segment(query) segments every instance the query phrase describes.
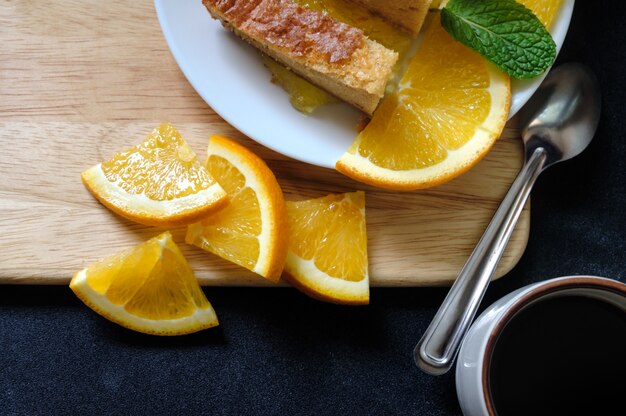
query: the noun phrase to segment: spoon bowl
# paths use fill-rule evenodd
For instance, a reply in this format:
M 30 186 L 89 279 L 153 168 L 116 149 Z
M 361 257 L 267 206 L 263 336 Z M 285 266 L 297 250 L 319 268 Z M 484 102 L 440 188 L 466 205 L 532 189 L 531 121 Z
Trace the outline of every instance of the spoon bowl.
M 584 150 L 592 140 L 599 122 L 601 101 L 597 79 L 589 69 L 579 64 L 564 64 L 550 72 L 535 94 L 519 112 L 520 124 L 525 147 L 525 163 L 477 245 L 450 290 L 433 320 L 416 346 L 414 352 L 415 363 L 424 371 L 434 375 L 445 374 L 452 366 L 460 345 L 475 316 L 483 296 L 494 273 L 536 179 L 544 169 L 558 162 L 572 158 Z
M 595 75 L 584 65 L 570 63 L 562 65 L 552 71 L 535 94 L 520 111 L 518 117 L 520 123 L 522 136 L 525 146 L 525 155 L 527 160 L 537 148 L 543 148 L 548 152 L 544 168 L 555 163 L 569 159 L 581 153 L 591 142 L 599 123 L 601 108 L 601 102 L 600 89 Z

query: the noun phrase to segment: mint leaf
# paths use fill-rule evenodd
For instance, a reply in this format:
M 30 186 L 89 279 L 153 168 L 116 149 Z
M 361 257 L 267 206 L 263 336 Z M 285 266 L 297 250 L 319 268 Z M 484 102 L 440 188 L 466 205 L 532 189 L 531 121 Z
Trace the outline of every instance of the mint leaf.
M 535 77 L 546 71 L 553 63 L 556 57 L 556 46 L 550 34 L 543 25 L 531 11 L 521 4 L 514 0 L 450 0 L 441 12 L 441 23 L 445 30 L 461 43 L 475 50 L 512 77 L 521 79 Z

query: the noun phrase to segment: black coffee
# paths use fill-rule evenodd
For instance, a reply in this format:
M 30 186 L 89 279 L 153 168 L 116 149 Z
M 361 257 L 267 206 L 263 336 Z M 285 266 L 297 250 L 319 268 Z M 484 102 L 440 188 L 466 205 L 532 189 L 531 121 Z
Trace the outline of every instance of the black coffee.
M 592 298 L 571 295 L 547 299 L 530 306 L 520 312 L 508 323 L 495 343 L 492 361 L 489 370 L 489 386 L 495 408 L 499 416 L 518 415 L 626 415 L 626 314 L 616 307 Z

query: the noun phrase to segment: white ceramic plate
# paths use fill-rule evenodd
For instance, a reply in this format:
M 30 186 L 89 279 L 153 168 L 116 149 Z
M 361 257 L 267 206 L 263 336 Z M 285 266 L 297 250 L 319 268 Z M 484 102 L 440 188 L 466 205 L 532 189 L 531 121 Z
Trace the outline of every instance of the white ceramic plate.
M 362 114 L 345 104 L 341 103 L 320 107 L 313 115 L 305 116 L 292 107 L 286 93 L 279 87 L 270 82 L 270 73 L 263 65 L 258 52 L 223 28 L 220 23 L 212 19 L 200 0 L 155 0 L 155 6 L 162 29 L 171 51 L 181 69 L 191 84 L 203 99 L 230 124 L 246 135 L 269 148 L 292 158 L 318 166 L 334 168 L 336 162 L 350 146 L 355 137 L 355 126 Z M 534 92 L 542 79 L 513 83 L 511 116 L 515 114 Z M 574 0 L 566 0 L 553 26 L 552 34 L 559 50 L 567 32 L 574 5 Z

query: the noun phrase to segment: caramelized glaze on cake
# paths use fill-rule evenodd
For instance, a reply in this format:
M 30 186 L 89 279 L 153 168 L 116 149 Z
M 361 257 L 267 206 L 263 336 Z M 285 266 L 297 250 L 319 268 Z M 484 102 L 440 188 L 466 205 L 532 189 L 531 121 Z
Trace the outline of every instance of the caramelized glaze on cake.
M 237 27 L 255 37 L 279 47 L 289 49 L 292 54 L 299 56 L 311 53 L 317 53 L 324 57 L 328 62 L 333 63 L 348 59 L 364 42 L 364 36 L 362 31 L 358 29 L 337 21 L 327 15 L 315 12 L 286 0 L 250 0 L 246 1 L 228 0 L 219 0 L 214 2 L 217 9 Z

